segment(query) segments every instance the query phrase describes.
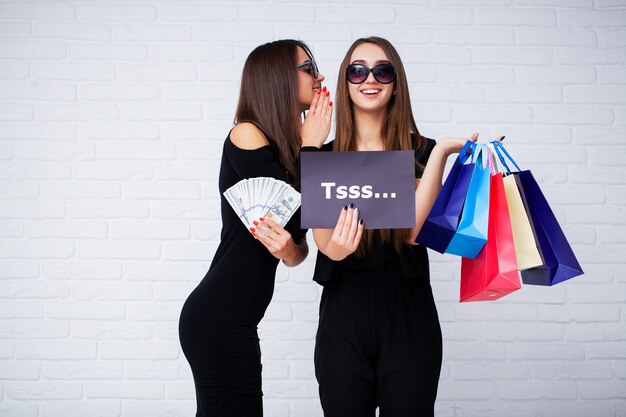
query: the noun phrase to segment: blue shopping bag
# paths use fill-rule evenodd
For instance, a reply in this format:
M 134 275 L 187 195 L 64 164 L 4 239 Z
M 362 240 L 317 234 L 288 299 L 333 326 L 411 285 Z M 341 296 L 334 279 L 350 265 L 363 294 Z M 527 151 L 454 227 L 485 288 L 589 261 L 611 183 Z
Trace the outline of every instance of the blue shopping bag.
M 489 211 L 490 175 L 491 168 L 490 164 L 489 151 L 485 145 L 478 145 L 477 151 L 475 151 L 472 158 L 474 167 L 458 227 L 445 252 L 473 259 L 475 258 L 484 246 L 487 240 Z
M 474 167 L 470 159 L 477 145 L 470 141 L 467 141 L 455 161 L 417 237 L 415 242 L 442 253 L 446 250 L 456 231 Z
M 521 271 L 522 282 L 526 284 L 550 286 L 580 275 L 584 273 L 548 202 L 533 175 L 528 169 L 517 173 L 513 173 L 525 207 L 543 264 L 539 266 Z M 512 159 L 504 147 L 499 143 L 494 147 L 503 161 L 502 152 L 512 161 Z

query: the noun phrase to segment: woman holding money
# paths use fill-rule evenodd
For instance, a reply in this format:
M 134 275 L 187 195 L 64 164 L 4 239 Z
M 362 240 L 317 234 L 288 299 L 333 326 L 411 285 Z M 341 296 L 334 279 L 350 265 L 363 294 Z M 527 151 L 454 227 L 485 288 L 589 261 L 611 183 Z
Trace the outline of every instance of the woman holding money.
M 373 417 L 378 406 L 381 415 L 394 417 L 433 416 L 442 356 L 442 337 L 437 313 L 429 281 L 429 266 L 426 247 L 415 245 L 414 241 L 440 189 L 445 162 L 449 155 L 459 152 L 467 140 L 458 138 L 435 141 L 419 135 L 412 113 L 408 86 L 402 62 L 394 47 L 385 39 L 373 37 L 357 40 L 349 49 L 340 67 L 336 99 L 336 136 L 332 144 L 325 145 L 323 150 L 355 151 L 413 150 L 415 154 L 416 202 L 416 227 L 412 229 L 378 230 L 364 230 L 367 219 L 359 219 L 358 207 L 351 204 L 342 209 L 335 229 L 314 229 L 314 237 L 319 250 L 313 279 L 324 286 L 315 351 L 315 368 L 321 402 L 326 417 L 358 416 Z M 302 151 L 313 151 L 318 149 L 307 147 Z
M 332 105 L 326 88 L 321 85 L 324 78 L 307 46 L 300 41 L 281 40 L 259 46 L 249 55 L 244 66 L 235 123 L 224 144 L 219 177 L 222 221 L 221 240 L 208 272 L 188 298 L 182 310 L 179 325 L 179 334 L 183 351 L 191 367 L 197 398 L 197 416 L 262 416 L 262 404 L 260 350 L 257 327 L 272 297 L 276 270 L 279 260 L 289 267 L 302 263 L 308 252 L 304 229 L 300 231 L 300 212 L 288 213 L 293 208 L 285 195 L 274 212 L 278 216 L 292 216 L 283 229 L 277 222 L 265 218 L 249 219 L 252 227 L 245 227 L 225 197 L 224 192 L 245 179 L 274 178 L 295 186 L 298 153 L 301 145 L 321 146 L 330 131 Z

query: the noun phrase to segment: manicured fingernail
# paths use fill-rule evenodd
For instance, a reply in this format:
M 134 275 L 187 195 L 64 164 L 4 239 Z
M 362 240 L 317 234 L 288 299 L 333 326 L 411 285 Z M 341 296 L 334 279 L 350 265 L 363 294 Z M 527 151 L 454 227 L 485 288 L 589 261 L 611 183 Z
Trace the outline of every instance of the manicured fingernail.
M 253 234 L 254 233 L 257 231 L 255 229 L 251 227 L 250 230 Z
M 326 92 L 327 88 L 325 85 L 322 89 L 322 91 Z
M 332 107 L 333 104 L 331 100 L 329 103 L 329 107 Z
M 330 94 L 330 93 L 328 90 L 326 93 L 327 98 L 329 96 Z
M 360 225 L 363 225 L 363 219 L 360 219 L 359 222 Z
M 354 208 L 354 204 L 352 203 L 350 203 L 349 208 L 352 209 Z
M 262 216 L 259 220 L 262 222 L 266 221 L 265 220 Z
M 321 92 L 322 91 L 318 89 L 316 93 L 319 95 Z
M 348 208 L 348 206 L 344 206 L 343 209 L 343 210 L 347 210 Z
M 253 221 L 253 224 L 256 226 L 258 226 L 259 223 L 257 221 Z

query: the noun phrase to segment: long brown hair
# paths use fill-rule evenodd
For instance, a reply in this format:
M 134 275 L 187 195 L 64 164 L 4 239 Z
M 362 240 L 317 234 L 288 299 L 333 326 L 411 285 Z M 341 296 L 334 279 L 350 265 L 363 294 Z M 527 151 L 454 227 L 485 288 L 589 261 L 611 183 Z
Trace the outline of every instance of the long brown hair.
M 380 37 L 359 38 L 353 43 L 347 52 L 340 66 L 335 100 L 336 122 L 336 134 L 333 146 L 333 151 L 356 151 L 353 105 L 349 95 L 346 73 L 348 65 L 350 65 L 353 52 L 360 45 L 366 43 L 375 44 L 383 50 L 391 64 L 395 67 L 396 75 L 394 83 L 394 94 L 389 101 L 385 118 L 380 132 L 385 150 L 413 150 L 416 145 L 420 149 L 426 146 L 426 139 L 420 135 L 415 122 L 412 111 L 406 74 L 399 54 L 390 42 Z M 356 255 L 363 256 L 371 252 L 376 233 L 383 242 L 392 242 L 398 252 L 406 245 L 411 229 L 381 229 L 373 230 L 364 230 Z M 422 173 L 424 167 L 416 162 L 417 173 Z
M 302 41 L 288 39 L 270 42 L 259 46 L 252 51 L 245 62 L 243 70 L 238 104 L 235 117 L 234 123 L 250 122 L 258 128 L 269 138 L 275 141 L 278 147 L 280 160 L 284 167 L 288 182 L 293 183 L 296 177 L 296 159 L 301 145 L 300 126 L 300 114 L 298 96 L 297 65 L 297 48 L 301 47 L 313 60 L 310 50 Z

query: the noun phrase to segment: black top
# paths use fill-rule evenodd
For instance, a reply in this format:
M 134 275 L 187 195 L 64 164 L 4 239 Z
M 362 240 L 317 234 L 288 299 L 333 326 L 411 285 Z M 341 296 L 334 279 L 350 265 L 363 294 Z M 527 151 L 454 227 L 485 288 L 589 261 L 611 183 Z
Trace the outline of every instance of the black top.
M 354 253 L 340 261 L 333 261 L 318 250 L 313 280 L 322 285 L 342 275 L 383 270 L 394 270 L 406 277 L 419 277 L 429 282 L 429 267 L 426 247 L 419 245 L 404 246 L 400 252 L 396 251 L 392 242 L 381 243 L 378 233 L 374 233 L 373 251 L 364 257 L 357 257 Z M 417 143 L 414 138 L 413 145 L 416 161 L 425 166 L 436 143 L 433 139 L 426 138 L 426 146 L 421 149 L 417 149 Z M 322 147 L 321 151 L 332 151 L 332 142 Z M 306 147 L 301 151 L 313 151 L 318 149 Z M 416 178 L 421 178 L 421 172 L 416 168 Z
M 268 137 L 269 145 L 253 150 L 240 149 L 231 142 L 229 134 L 224 144 L 219 176 L 219 183 L 222 225 L 221 240 L 208 272 L 195 292 L 203 295 L 204 308 L 212 311 L 214 319 L 223 324 L 257 325 L 262 318 L 273 294 L 275 276 L 278 260 L 265 248 L 261 242 L 256 240 L 239 218 L 224 196 L 224 191 L 243 179 L 258 177 L 272 177 L 286 182 L 285 169 L 280 162 L 277 144 Z M 305 238 L 306 230 L 300 230 L 300 210 L 297 210 L 285 227 L 296 243 Z

